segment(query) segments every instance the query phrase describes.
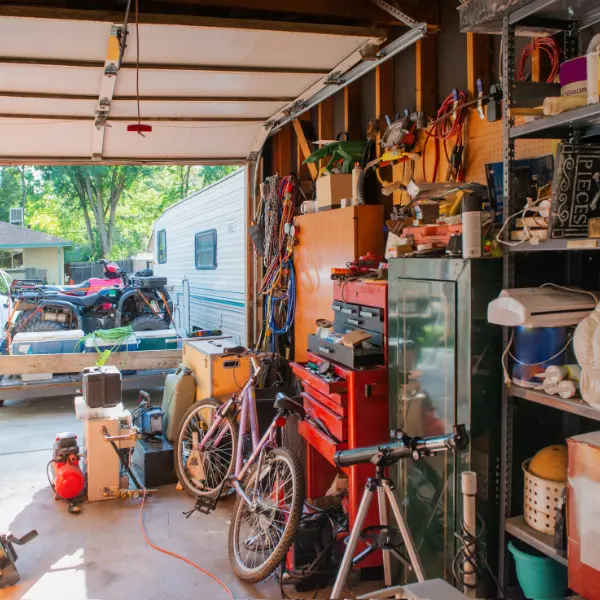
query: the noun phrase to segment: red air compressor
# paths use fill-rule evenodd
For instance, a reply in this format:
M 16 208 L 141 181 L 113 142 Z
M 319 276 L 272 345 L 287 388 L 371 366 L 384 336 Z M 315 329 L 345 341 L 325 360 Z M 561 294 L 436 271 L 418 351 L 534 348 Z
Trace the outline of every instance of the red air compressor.
M 64 432 L 56 435 L 53 451 L 53 457 L 48 466 L 52 465 L 54 473 L 54 482 L 48 472 L 48 477 L 55 494 L 55 499 L 62 499 L 69 503 L 69 512 L 74 513 L 81 512 L 76 502 L 82 497 L 86 483 L 85 477 L 79 465 L 79 449 L 76 433 Z

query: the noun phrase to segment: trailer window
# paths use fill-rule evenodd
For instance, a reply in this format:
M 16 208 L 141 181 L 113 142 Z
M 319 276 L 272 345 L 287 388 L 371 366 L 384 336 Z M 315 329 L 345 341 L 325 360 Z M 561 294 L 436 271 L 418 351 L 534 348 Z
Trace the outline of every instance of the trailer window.
M 167 260 L 167 251 L 166 232 L 165 228 L 157 232 L 157 260 L 159 264 L 165 264 Z
M 203 270 L 216 269 L 217 265 L 217 232 L 215 228 L 207 231 L 197 233 L 195 236 L 195 263 L 196 269 Z

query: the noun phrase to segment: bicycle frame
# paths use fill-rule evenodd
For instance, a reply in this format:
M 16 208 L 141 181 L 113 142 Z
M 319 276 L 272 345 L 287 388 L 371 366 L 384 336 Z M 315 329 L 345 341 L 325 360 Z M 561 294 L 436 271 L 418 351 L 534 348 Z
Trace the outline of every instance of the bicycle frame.
M 249 379 L 240 392 L 239 399 L 233 396 L 217 410 L 214 421 L 200 443 L 198 450 L 202 451 L 218 429 L 228 411 L 233 406 L 237 404 L 241 410 L 240 421 L 239 441 L 237 449 L 235 467 L 233 477 L 234 483 L 243 479 L 249 469 L 254 463 L 264 449 L 275 445 L 276 429 L 282 425 L 279 416 L 275 418 L 261 439 L 259 437 L 258 419 L 256 409 L 255 383 L 256 379 L 256 374 Z M 251 432 L 253 452 L 247 462 L 243 466 L 243 440 L 247 430 L 248 424 Z M 213 445 L 217 448 L 225 434 L 225 430 L 221 430 L 214 440 Z M 234 486 L 239 493 L 249 500 L 238 486 Z M 262 460 L 259 460 L 259 471 L 261 464 Z

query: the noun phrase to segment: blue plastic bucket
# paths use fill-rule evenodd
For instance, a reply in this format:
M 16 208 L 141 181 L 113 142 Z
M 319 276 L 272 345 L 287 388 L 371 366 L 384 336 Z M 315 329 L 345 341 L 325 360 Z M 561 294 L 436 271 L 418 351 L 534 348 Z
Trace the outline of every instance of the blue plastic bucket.
M 561 600 L 568 586 L 568 569 L 551 558 L 533 555 L 520 550 L 509 541 L 508 548 L 514 558 L 518 581 L 526 597 L 532 600 Z
M 564 352 L 552 359 L 558 353 L 566 346 L 568 338 L 568 331 L 566 327 L 540 327 L 534 328 L 519 326 L 514 328 L 514 336 L 512 353 L 517 360 L 525 364 L 514 363 L 512 371 L 513 381 L 518 385 L 523 385 L 527 387 L 534 387 L 534 385 L 541 385 L 541 380 L 535 377 L 536 374 L 544 372 L 548 366 L 566 364 Z

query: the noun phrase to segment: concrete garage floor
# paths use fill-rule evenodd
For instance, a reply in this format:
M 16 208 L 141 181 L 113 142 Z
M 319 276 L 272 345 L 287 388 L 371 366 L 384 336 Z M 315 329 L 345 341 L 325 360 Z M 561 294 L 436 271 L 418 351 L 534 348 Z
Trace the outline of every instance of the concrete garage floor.
M 158 552 L 146 545 L 139 524 L 141 500 L 110 500 L 82 505 L 82 512 L 78 515 L 68 514 L 64 503 L 54 501 L 46 476 L 46 466 L 51 457 L 51 449 L 56 432 L 73 431 L 82 434 L 82 423 L 74 418 L 73 397 L 54 398 L 7 402 L 0 410 L 0 532 L 20 536 L 32 529 L 37 529 L 39 536 L 27 545 L 17 548 L 17 566 L 22 578 L 16 586 L 0 590 L 0 600 L 49 600 L 56 597 L 71 600 L 112 600 L 124 598 L 143 598 L 149 600 L 172 598 L 227 598 L 225 591 L 209 577 L 181 561 Z M 278 582 L 272 579 L 253 586 L 244 585 L 232 574 L 227 554 L 227 536 L 233 500 L 226 500 L 211 516 L 195 514 L 187 520 L 182 513 L 192 507 L 192 498 L 170 486 L 160 488 L 157 495 L 146 500 L 144 521 L 148 537 L 157 545 L 182 555 L 217 575 L 231 590 L 235 598 L 280 598 Z M 134 407 L 134 395 L 125 400 L 128 407 Z M 292 586 L 285 589 L 290 596 L 297 597 Z M 319 593 L 319 598 L 326 598 L 328 589 Z

